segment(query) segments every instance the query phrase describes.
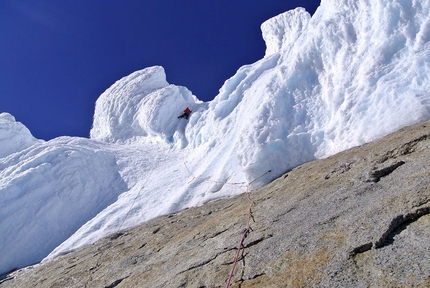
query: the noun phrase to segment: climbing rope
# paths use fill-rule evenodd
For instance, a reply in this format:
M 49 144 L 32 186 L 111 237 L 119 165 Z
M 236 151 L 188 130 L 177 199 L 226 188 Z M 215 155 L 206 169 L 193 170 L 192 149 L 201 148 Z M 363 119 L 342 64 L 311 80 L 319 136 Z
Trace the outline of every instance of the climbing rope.
M 230 183 L 226 181 L 221 181 L 211 180 L 206 178 L 195 176 L 187 166 L 187 161 L 184 161 L 184 165 L 189 174 L 193 177 L 188 183 L 189 184 L 195 180 L 198 179 L 204 182 L 220 183 L 224 185 L 232 185 L 241 188 L 247 188 L 245 193 L 250 204 L 249 207 L 246 227 L 243 233 L 238 246 L 236 255 L 234 259 L 232 268 L 230 273 L 226 284 L 226 288 L 229 288 L 239 257 L 240 253 L 243 247 L 243 243 L 245 239 L 248 235 L 251 230 L 251 219 L 253 219 L 252 214 L 252 209 L 254 205 L 254 201 L 251 198 L 249 188 L 251 184 L 266 175 L 272 171 L 269 170 L 246 185 L 245 186 L 245 182 L 235 183 Z
M 247 198 L 250 203 L 249 210 L 248 208 L 248 213 L 247 224 L 245 229 L 238 246 L 236 255 L 234 259 L 233 265 L 226 284 L 226 288 L 230 287 L 230 284 L 237 264 L 241 250 L 243 246 L 243 243 L 245 239 L 251 230 L 251 219 L 253 219 L 252 214 L 252 209 L 255 203 L 251 198 L 250 195 L 249 186 L 254 182 L 267 174 L 271 172 L 271 170 L 269 170 L 263 174 L 249 183 L 247 186 L 247 188 L 246 192 Z
M 187 163 L 187 161 L 183 161 L 184 165 L 189 174 L 193 177 L 192 178 L 188 183 L 189 184 L 195 180 L 198 179 L 204 181 L 202 182 L 206 182 L 219 183 L 225 185 L 232 185 L 240 188 L 244 188 L 248 186 L 244 184 L 246 183 L 244 182 L 233 182 L 210 180 L 206 178 L 196 176 L 191 172 L 186 163 Z
M 254 203 L 250 197 L 250 192 L 249 194 L 248 188 L 246 192 L 248 200 L 250 204 L 248 211 L 248 215 L 247 224 L 239 244 L 237 250 L 236 256 L 235 256 L 232 268 L 227 281 L 226 288 L 230 287 L 230 283 L 234 273 L 239 257 L 242 246 L 243 248 L 243 243 L 245 239 L 250 231 L 251 227 L 250 228 L 250 223 L 252 216 L 252 208 L 254 205 Z
M 247 199 L 250 203 L 248 211 L 247 224 L 238 246 L 236 255 L 234 259 L 233 265 L 227 281 L 226 288 L 229 288 L 239 257 L 240 253 L 243 247 L 243 243 L 245 239 L 251 230 L 251 219 L 253 219 L 252 214 L 252 209 L 254 205 L 254 202 L 251 198 L 249 188 L 252 183 L 261 178 L 267 174 L 271 172 L 271 169 L 263 174 L 246 185 L 245 186 L 245 182 L 235 182 L 231 183 L 226 181 L 218 181 L 196 176 L 193 174 L 186 164 L 188 162 L 184 160 L 184 165 L 189 173 L 193 178 L 188 182 L 190 183 L 197 179 L 201 180 L 205 182 L 220 183 L 224 185 L 231 185 L 235 186 L 239 188 L 246 188 Z M 136 201 L 140 197 L 141 189 L 133 199 L 132 204 L 126 214 L 117 230 L 115 234 L 119 233 L 134 206 Z M 96 262 L 96 266 L 89 270 L 91 270 L 100 266 L 100 261 L 104 253 L 102 250 Z M 145 186 L 152 173 L 152 169 L 144 182 L 143 187 Z M 84 287 L 87 287 L 92 278 L 91 275 L 86 282 Z

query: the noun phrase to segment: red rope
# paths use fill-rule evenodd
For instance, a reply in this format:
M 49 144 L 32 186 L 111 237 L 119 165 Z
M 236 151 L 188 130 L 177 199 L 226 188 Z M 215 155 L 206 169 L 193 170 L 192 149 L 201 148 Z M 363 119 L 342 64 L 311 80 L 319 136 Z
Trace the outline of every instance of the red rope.
M 240 183 L 230 183 L 221 181 L 209 180 L 205 178 L 195 176 L 190 170 L 186 164 L 187 161 L 184 161 L 184 165 L 188 172 L 193 178 L 188 182 L 190 183 L 196 179 L 199 179 L 205 182 L 220 183 L 224 185 L 233 185 L 237 187 L 245 187 L 247 188 L 246 192 L 248 201 L 250 202 L 250 206 L 248 212 L 248 216 L 246 229 L 245 229 L 239 244 L 237 251 L 229 277 L 227 281 L 226 288 L 228 288 L 230 285 L 236 266 L 239 258 L 240 252 L 243 246 L 243 243 L 248 234 L 251 230 L 250 224 L 252 216 L 252 207 L 255 205 L 250 196 L 249 187 L 252 183 L 261 178 L 267 174 L 271 172 L 271 170 L 269 170 L 260 176 L 249 183 L 248 185 L 244 186 L 244 182 Z
M 250 201 L 250 206 L 248 212 L 248 216 L 247 225 L 245 230 L 240 241 L 234 261 L 232 269 L 229 275 L 229 277 L 227 281 L 226 288 L 230 287 L 230 283 L 232 278 L 237 264 L 241 249 L 242 249 L 244 241 L 251 229 L 250 224 L 252 216 L 252 208 L 254 205 L 254 201 L 251 199 L 249 190 L 249 186 L 255 181 L 259 179 L 267 174 L 271 172 L 271 170 L 268 170 L 268 171 L 252 181 L 247 185 L 247 189 L 246 193 L 249 203 Z
M 240 241 L 234 261 L 233 266 L 229 275 L 228 282 L 227 280 L 226 288 L 230 287 L 230 283 L 232 278 L 237 264 L 241 249 L 243 247 L 243 243 L 249 232 L 251 228 L 250 227 L 250 223 L 252 216 L 252 208 L 254 204 L 254 203 L 250 197 L 250 192 L 249 194 L 248 188 L 246 192 L 247 196 L 247 197 L 251 204 L 250 205 L 248 212 L 248 216 L 247 225 L 245 230 Z

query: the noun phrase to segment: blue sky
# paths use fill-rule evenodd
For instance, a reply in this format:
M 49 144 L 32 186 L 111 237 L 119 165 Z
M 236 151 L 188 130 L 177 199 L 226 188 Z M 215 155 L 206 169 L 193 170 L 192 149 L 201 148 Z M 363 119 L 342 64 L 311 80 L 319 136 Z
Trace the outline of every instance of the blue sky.
M 116 81 L 134 71 L 155 65 L 164 66 L 169 83 L 188 87 L 200 100 L 209 101 L 213 99 L 224 82 L 236 72 L 239 67 L 255 62 L 264 56 L 265 47 L 260 30 L 261 23 L 276 15 L 296 7 L 305 7 L 312 15 L 321 1 L 229 0 L 207 1 L 185 0 L 158 0 L 154 1 L 136 0 L 40 0 L 36 1 L 2 0 L 0 4 L 0 34 L 2 38 L 0 48 L 0 112 L 8 112 L 29 128 L 35 137 L 47 140 L 63 135 L 88 137 L 91 126 L 95 102 L 100 94 Z

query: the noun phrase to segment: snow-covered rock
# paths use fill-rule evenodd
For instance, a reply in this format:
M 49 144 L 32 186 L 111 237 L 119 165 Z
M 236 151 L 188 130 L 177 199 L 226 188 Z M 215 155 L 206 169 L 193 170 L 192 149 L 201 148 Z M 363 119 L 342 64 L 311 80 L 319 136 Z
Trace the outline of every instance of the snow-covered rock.
M 3 258 L 0 273 L 12 268 L 30 264 L 40 260 L 58 246 L 48 258 L 90 243 L 105 235 L 159 216 L 203 203 L 211 199 L 230 196 L 264 185 L 287 170 L 310 160 L 326 157 L 342 150 L 377 138 L 420 120 L 430 118 L 430 1 L 362 0 L 324 0 L 312 17 L 303 9 L 299 8 L 279 15 L 262 24 L 263 36 L 267 44 L 266 56 L 255 63 L 241 67 L 236 74 L 226 81 L 213 101 L 201 103 L 187 88 L 168 84 L 163 67 L 150 67 L 133 73 L 119 80 L 102 94 L 96 104 L 91 139 L 60 138 L 38 145 L 25 145 L 18 149 L 7 148 L 6 157 L 0 159 L 0 247 Z M 53 228 L 57 235 L 39 233 L 31 239 L 22 235 L 33 233 L 34 221 Z M 65 227 L 57 214 L 66 201 L 68 211 L 79 211 L 79 215 L 65 212 L 71 222 Z M 176 118 L 187 105 L 193 112 L 188 120 Z M 19 246 L 25 256 L 16 259 L 15 238 L 23 238 Z M 5 147 L 13 147 L 17 141 L 13 137 L 5 139 Z M 0 135 L 16 135 L 14 128 L 8 128 Z M 28 207 L 29 213 L 17 214 L 18 207 Z M 3 116 L 1 123 L 14 123 L 10 116 Z M 34 245 L 40 248 L 37 253 L 25 248 Z M 18 139 L 30 139 L 27 134 L 18 133 Z M 56 238 L 46 246 L 47 237 Z

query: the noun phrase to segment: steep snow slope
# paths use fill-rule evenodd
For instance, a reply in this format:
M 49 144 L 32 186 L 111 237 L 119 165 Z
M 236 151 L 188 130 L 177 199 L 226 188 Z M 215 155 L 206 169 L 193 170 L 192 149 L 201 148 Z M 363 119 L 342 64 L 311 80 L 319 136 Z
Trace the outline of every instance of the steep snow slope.
M 267 45 L 266 56 L 255 63 L 241 67 L 236 74 L 226 81 L 215 99 L 208 103 L 202 103 L 187 88 L 167 83 L 163 67 L 156 66 L 135 72 L 118 81 L 102 94 L 96 104 L 91 139 L 59 138 L 43 143 L 33 140 L 28 145 L 2 150 L 0 161 L 0 241 L 2 250 L 12 252 L 0 260 L 0 273 L 39 261 L 67 238 L 48 258 L 89 243 L 107 234 L 158 216 L 203 203 L 208 200 L 244 192 L 248 183 L 254 181 L 250 188 L 259 187 L 289 169 L 309 160 L 327 156 L 355 145 L 370 141 L 406 125 L 430 117 L 430 3 L 426 1 L 404 1 L 324 0 L 312 17 L 301 7 L 263 22 L 262 31 Z M 194 111 L 189 120 L 176 118 L 187 105 Z M 18 126 L 9 115 L 6 121 L 0 122 L 0 128 L 10 132 L 10 125 Z M 24 130 L 13 139 L 32 139 Z M 16 251 L 21 251 L 22 259 L 15 260 Z M 47 237 L 53 237 L 49 247 L 45 246 Z M 68 209 L 58 209 L 65 200 Z M 63 227 L 64 220 L 75 222 Z M 10 239 L 25 239 L 17 244 Z M 29 211 L 22 215 L 19 208 Z
M 70 137 L 61 137 L 50 141 L 39 143 L 0 160 L 0 187 L 1 194 L 0 203 L 0 246 L 2 256 L 0 260 L 1 272 L 38 262 L 81 226 L 109 204 L 115 201 L 120 194 L 127 190 L 127 186 L 119 174 L 115 156 L 99 145 L 90 140 Z M 25 135 L 21 135 L 21 139 L 25 139 Z

